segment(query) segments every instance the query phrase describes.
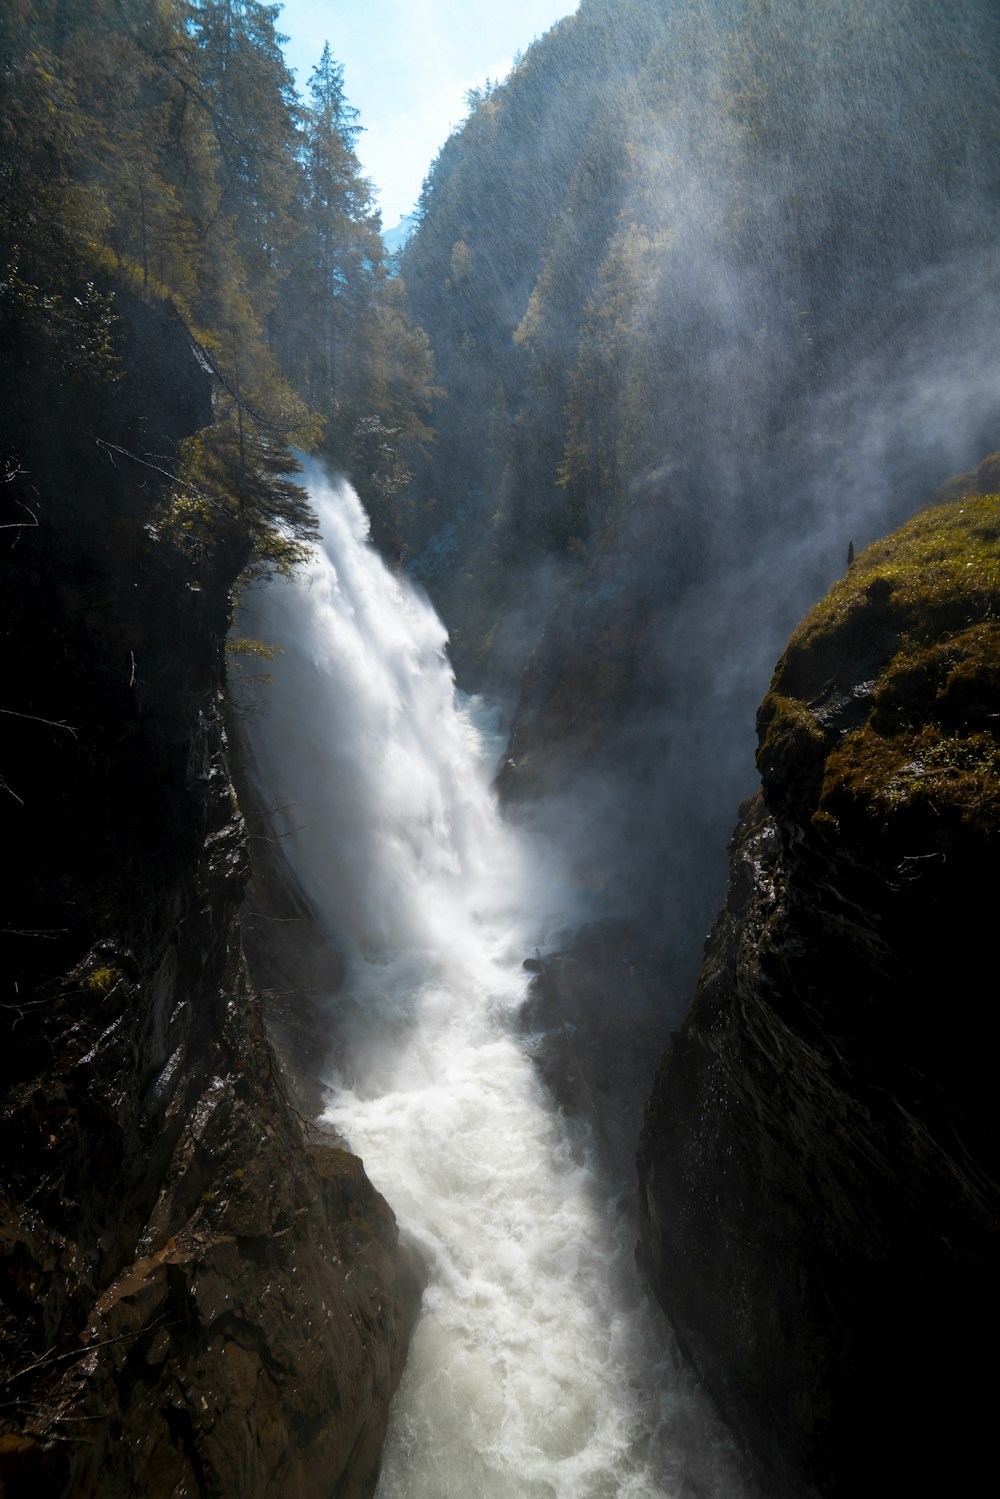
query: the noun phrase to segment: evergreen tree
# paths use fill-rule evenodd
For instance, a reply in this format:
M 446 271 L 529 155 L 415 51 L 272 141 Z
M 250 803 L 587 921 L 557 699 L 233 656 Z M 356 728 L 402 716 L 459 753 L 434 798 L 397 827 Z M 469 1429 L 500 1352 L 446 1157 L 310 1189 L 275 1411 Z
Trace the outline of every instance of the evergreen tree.
M 177 457 L 178 483 L 170 526 L 197 546 L 242 527 L 256 567 L 286 566 L 313 532 L 304 495 L 287 476 L 296 469 L 288 444 L 315 445 L 325 425 L 327 451 L 357 476 L 367 499 L 386 516 L 397 503 L 409 473 L 405 450 L 430 438 L 426 420 L 433 391 L 427 342 L 408 319 L 402 285 L 385 272 L 377 213 L 354 150 L 358 116 L 344 98 L 342 70 L 326 47 L 310 82 L 308 105 L 299 106 L 282 54 L 276 5 L 243 0 L 11 0 L 0 21 L 4 108 L 0 115 L 0 327 L 7 351 L 22 368 L 16 409 L 30 410 L 32 371 L 54 365 L 81 379 L 112 379 L 121 368 L 114 300 L 127 294 L 164 303 L 185 323 L 214 379 L 214 422 Z M 17 471 L 17 443 L 5 442 L 4 470 Z
M 357 329 L 372 301 L 375 277 L 382 261 L 380 223 L 354 150 L 357 112 L 344 100 L 342 66 L 333 60 L 328 42 L 309 82 L 309 102 L 303 110 L 300 155 L 304 173 L 304 188 L 294 266 L 282 305 L 279 340 L 283 367 L 314 406 L 335 419 L 347 378 L 346 365 Z
M 198 0 L 192 24 L 198 44 L 199 82 L 217 153 L 219 190 L 218 219 L 232 236 L 259 316 L 269 313 L 275 297 L 294 224 L 294 206 L 302 190 L 297 151 L 294 85 L 281 51 L 282 38 L 274 29 L 280 5 L 261 4 L 259 0 Z

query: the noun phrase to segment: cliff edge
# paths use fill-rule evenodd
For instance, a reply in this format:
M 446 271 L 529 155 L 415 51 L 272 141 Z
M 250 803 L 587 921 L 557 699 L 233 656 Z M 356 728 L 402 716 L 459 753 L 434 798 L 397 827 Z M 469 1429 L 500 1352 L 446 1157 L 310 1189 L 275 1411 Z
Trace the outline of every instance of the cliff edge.
M 648 1107 L 639 1156 L 642 1252 L 659 1299 L 722 1410 L 755 1454 L 772 1496 L 971 1491 L 989 1453 L 993 1395 L 977 1354 L 992 1349 L 1000 1321 L 995 1281 L 1000 1228 L 992 1018 L 996 860 L 1000 847 L 1000 497 L 977 494 L 973 475 L 957 499 L 926 511 L 864 553 L 792 636 L 758 716 L 760 793 L 743 806 L 732 844 L 729 897 L 709 939 L 694 1004 L 670 1043 Z
M 0 1007 L 0 1327 L 0 1489 L 7 1495 L 119 1495 L 363 1496 L 373 1492 L 390 1396 L 402 1369 L 412 1286 L 398 1252 L 395 1220 L 355 1157 L 304 1127 L 289 1102 L 241 946 L 239 915 L 249 872 L 247 829 L 231 782 L 221 701 L 231 585 L 246 558 L 234 532 L 193 550 L 161 526 L 177 442 L 211 419 L 211 390 L 181 326 L 164 308 L 118 294 L 115 323 L 127 356 L 117 381 L 90 381 L 27 330 L 3 376 L 1 619 L 7 665 L 0 701 L 7 894 L 0 943 L 5 984 Z

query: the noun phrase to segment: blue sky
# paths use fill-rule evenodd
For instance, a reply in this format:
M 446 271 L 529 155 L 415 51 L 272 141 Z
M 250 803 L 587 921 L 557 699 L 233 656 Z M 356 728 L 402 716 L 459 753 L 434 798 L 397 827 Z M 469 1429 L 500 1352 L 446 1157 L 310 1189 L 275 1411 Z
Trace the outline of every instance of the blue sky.
M 327 39 L 334 57 L 343 64 L 346 99 L 359 110 L 365 133 L 358 137 L 357 153 L 376 189 L 386 229 L 413 207 L 426 174 L 441 145 L 466 112 L 465 92 L 491 78 L 506 76 L 515 55 L 559 19 L 577 9 L 573 0 L 406 0 L 283 0 L 277 28 L 290 37 L 284 51 L 302 92 Z

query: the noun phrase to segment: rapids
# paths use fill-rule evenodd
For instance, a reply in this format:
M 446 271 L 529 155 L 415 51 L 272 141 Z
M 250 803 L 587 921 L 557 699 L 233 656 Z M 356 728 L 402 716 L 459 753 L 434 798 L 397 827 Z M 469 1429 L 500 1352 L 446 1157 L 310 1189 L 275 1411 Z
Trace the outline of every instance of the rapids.
M 514 1018 L 527 990 L 523 956 L 555 943 L 575 919 L 574 897 L 554 855 L 503 823 L 489 786 L 500 746 L 482 704 L 456 694 L 442 625 L 425 598 L 387 570 L 367 541 L 368 521 L 353 490 L 310 466 L 308 477 L 324 540 L 311 564 L 292 580 L 276 579 L 253 598 L 253 630 L 282 652 L 246 723 L 261 790 L 272 806 L 292 867 L 348 963 L 346 984 L 331 1004 L 338 1060 L 325 1117 L 360 1155 L 426 1264 L 428 1282 L 402 1385 L 395 1400 L 378 1493 L 381 1499 L 626 1499 L 689 1495 L 733 1499 L 745 1492 L 730 1443 L 676 1356 L 664 1321 L 645 1293 L 633 1265 L 633 1227 L 594 1167 L 586 1125 L 559 1115 L 544 1088 Z

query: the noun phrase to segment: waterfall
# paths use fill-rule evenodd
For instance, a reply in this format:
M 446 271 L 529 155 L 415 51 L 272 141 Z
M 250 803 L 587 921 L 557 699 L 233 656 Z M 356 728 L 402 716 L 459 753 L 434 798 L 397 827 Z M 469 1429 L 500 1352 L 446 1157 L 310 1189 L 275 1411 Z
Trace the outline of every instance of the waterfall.
M 651 1499 L 692 1494 L 730 1499 L 743 1493 L 731 1448 L 670 1348 L 666 1325 L 645 1295 L 633 1266 L 633 1232 L 591 1167 L 587 1130 L 556 1112 L 514 1022 L 528 982 L 521 961 L 573 919 L 573 896 L 553 856 L 503 824 L 489 788 L 500 745 L 483 704 L 456 696 L 443 627 L 426 599 L 388 571 L 367 543 L 367 519 L 355 493 L 311 467 L 308 476 L 324 539 L 311 564 L 293 580 L 276 579 L 254 599 L 254 631 L 283 650 L 246 726 L 265 796 L 274 805 L 292 867 L 349 964 L 346 982 L 335 1002 L 338 1065 L 325 1118 L 346 1137 L 423 1257 L 429 1279 L 404 1378 L 394 1404 L 378 1494 L 383 1499 Z

